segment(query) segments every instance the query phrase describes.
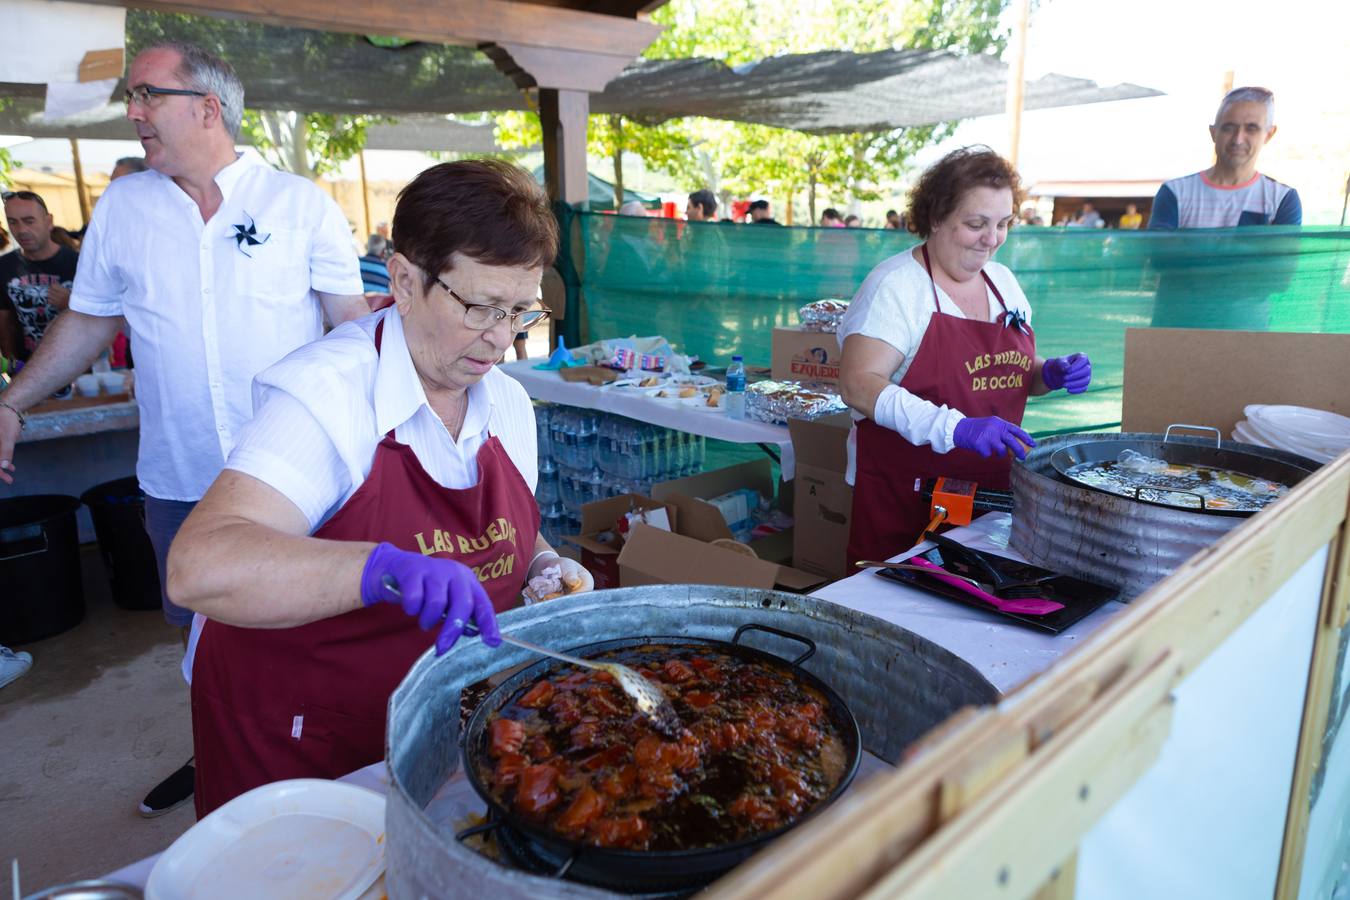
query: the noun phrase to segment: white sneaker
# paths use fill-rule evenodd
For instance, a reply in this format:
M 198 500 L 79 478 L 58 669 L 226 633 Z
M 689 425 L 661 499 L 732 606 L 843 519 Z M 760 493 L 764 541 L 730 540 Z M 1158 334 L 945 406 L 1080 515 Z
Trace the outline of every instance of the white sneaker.
M 26 674 L 32 665 L 32 656 L 26 652 L 15 652 L 6 647 L 0 646 L 0 689 Z

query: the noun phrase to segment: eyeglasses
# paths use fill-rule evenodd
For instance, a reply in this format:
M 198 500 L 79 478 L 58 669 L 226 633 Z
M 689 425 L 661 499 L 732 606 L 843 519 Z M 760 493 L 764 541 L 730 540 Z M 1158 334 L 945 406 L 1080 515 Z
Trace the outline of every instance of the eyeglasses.
M 161 96 L 190 96 L 205 97 L 209 95 L 205 92 L 185 89 L 164 88 L 142 84 L 124 90 L 124 101 L 128 107 L 134 102 L 146 107 L 152 107 L 158 105 Z
M 533 309 L 511 314 L 495 305 L 469 303 L 462 298 L 438 276 L 436 281 L 448 294 L 465 308 L 464 325 L 473 330 L 486 331 L 505 319 L 509 319 L 512 331 L 523 331 L 528 330 L 542 323 L 551 315 L 551 311 L 546 309 Z

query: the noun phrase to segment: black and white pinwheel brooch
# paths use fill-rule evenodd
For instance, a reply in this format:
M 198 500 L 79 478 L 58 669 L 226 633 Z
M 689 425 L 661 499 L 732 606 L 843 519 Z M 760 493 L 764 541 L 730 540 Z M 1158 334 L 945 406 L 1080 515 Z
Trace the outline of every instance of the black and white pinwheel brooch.
M 232 225 L 233 233 L 227 236 L 236 241 L 237 246 L 241 253 L 251 258 L 247 247 L 260 246 L 270 238 L 270 233 L 259 236 L 254 219 L 245 212 L 244 214 L 248 220 L 247 225 L 241 224 Z

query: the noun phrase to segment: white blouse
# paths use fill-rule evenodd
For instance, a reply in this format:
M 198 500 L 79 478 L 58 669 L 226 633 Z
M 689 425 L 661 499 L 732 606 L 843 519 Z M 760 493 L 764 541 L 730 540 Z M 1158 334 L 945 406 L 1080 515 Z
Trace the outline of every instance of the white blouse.
M 538 478 L 535 420 L 530 398 L 518 382 L 494 368 L 468 390 L 468 405 L 457 441 L 429 405 L 407 348 L 402 320 L 395 306 L 334 329 L 329 335 L 294 352 L 259 375 L 254 384 L 255 417 L 243 429 L 225 467 L 256 477 L 289 498 L 306 517 L 313 532 L 356 493 L 370 472 L 376 447 L 387 431 L 394 429 L 396 440 L 409 446 L 431 478 L 446 488 L 463 489 L 478 484 L 477 452 L 495 434 L 533 492 Z M 382 353 L 377 356 L 372 337 L 379 322 L 383 320 Z
M 883 261 L 871 271 L 854 296 L 837 335 L 841 348 L 848 335 L 859 334 L 887 342 L 905 357 L 890 380 L 898 386 L 917 353 L 934 311 L 934 282 L 921 261 L 915 259 L 910 248 Z M 946 453 L 954 448 L 953 437 L 956 426 L 965 416 L 962 411 L 936 404 L 901 388 L 893 412 L 897 432 L 915 445 L 931 445 L 935 452 Z M 1000 293 L 1008 311 L 1020 311 L 1030 324 L 1031 306 L 1008 267 L 990 260 L 983 269 Z M 856 427 L 849 433 L 846 481 L 852 485 L 856 467 Z M 965 319 L 965 315 L 940 286 L 935 287 L 942 312 Z M 993 321 L 1004 309 L 986 284 L 989 311 L 985 321 Z M 856 422 L 863 417 L 855 411 L 851 414 Z

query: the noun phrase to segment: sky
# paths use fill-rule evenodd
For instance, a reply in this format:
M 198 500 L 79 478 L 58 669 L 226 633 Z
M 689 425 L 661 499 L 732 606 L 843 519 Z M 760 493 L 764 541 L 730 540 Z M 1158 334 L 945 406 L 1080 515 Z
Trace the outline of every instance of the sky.
M 1164 91 L 1167 96 L 1024 113 L 1019 165 L 1025 181 L 1093 179 L 1167 179 L 1207 168 L 1214 152 L 1207 130 L 1220 101 L 1226 72 L 1234 72 L 1234 86 L 1257 84 L 1275 91 L 1277 133 L 1260 157 L 1260 170 L 1299 189 L 1307 222 L 1338 222 L 1350 161 L 1350 1 L 1313 0 L 1200 2 L 1196 0 L 1043 0 L 1030 19 L 1026 62 L 1028 80 L 1052 72 L 1095 80 L 1104 85 L 1130 82 Z M 966 122 L 952 140 L 916 160 L 922 165 L 955 146 L 981 141 L 1006 154 L 1009 144 L 1007 117 L 995 116 Z
M 1212 147 L 1207 130 L 1221 97 L 1226 72 L 1233 71 L 1235 85 L 1258 84 L 1275 90 L 1278 132 L 1261 157 L 1260 170 L 1299 189 L 1308 223 L 1338 222 L 1350 163 L 1350 0 L 1228 0 L 1222 4 L 1197 0 L 1042 0 L 1031 16 L 1027 53 L 1027 75 L 1030 80 L 1050 72 L 1095 80 L 1104 85 L 1131 82 L 1164 91 L 1167 96 L 1024 113 L 1019 163 L 1025 181 L 1165 179 L 1201 170 L 1212 162 Z M 954 138 L 915 159 L 920 168 L 955 146 L 983 142 L 1006 154 L 1009 146 L 1007 117 L 993 116 L 964 123 Z M 368 152 L 368 176 L 375 180 L 405 180 L 430 163 L 420 153 Z M 66 142 L 42 141 L 13 148 L 30 165 L 70 166 Z M 139 153 L 135 143 L 82 142 L 85 167 L 107 169 L 118 156 Z

